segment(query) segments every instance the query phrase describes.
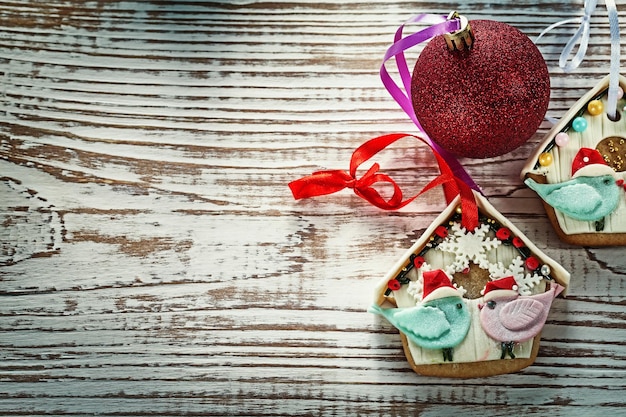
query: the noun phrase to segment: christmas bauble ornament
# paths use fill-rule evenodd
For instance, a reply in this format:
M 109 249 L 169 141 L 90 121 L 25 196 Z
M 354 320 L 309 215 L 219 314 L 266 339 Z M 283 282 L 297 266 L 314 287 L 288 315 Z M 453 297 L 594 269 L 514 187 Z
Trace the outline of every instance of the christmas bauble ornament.
M 510 25 L 490 20 L 475 20 L 468 22 L 462 17 L 462 28 L 458 32 L 433 38 L 420 54 L 413 71 L 411 89 L 412 102 L 417 117 L 426 133 L 440 146 L 458 156 L 474 158 L 485 158 L 505 154 L 522 145 L 535 133 L 545 115 L 549 103 L 550 83 L 548 69 L 540 52 L 528 37 Z

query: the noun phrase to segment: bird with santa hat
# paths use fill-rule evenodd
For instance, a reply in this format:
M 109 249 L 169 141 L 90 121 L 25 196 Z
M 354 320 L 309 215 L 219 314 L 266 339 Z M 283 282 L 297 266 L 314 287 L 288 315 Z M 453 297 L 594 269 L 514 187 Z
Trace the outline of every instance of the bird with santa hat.
M 548 291 L 530 296 L 519 296 L 517 284 L 514 277 L 511 276 L 488 282 L 483 292 L 483 303 L 479 305 L 481 326 L 487 335 L 493 339 L 500 342 L 502 350 L 501 359 L 505 358 L 507 354 L 512 358 L 516 358 L 513 351 L 516 344 L 522 343 L 535 337 L 542 329 L 547 318 L 553 299 L 563 291 L 564 287 L 552 281 Z
M 423 294 L 421 302 L 417 306 L 406 308 L 383 308 L 377 305 L 372 306 L 369 311 L 382 316 L 403 333 L 415 344 L 426 349 L 442 349 L 444 361 L 453 361 L 453 349 L 463 341 L 469 331 L 471 320 L 469 310 L 462 297 L 462 293 L 452 285 L 451 280 L 443 270 L 423 271 Z
M 538 183 L 531 178 L 527 178 L 524 183 L 533 190 L 548 204 L 571 218 L 582 221 L 596 221 L 596 231 L 604 230 L 604 218 L 615 210 L 619 203 L 620 190 L 624 187 L 624 181 L 616 178 L 616 172 L 608 166 L 598 150 L 589 148 L 581 148 L 576 155 L 572 163 L 572 178 L 564 182 L 549 184 Z

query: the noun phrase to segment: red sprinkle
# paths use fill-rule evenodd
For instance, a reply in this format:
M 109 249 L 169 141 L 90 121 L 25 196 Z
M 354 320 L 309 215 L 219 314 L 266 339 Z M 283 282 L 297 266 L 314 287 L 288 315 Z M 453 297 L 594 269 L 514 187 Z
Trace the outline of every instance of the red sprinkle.
M 539 262 L 535 257 L 531 256 L 527 258 L 525 262 L 527 268 L 532 271 L 537 270 L 535 269 L 539 268 Z
M 435 234 L 440 237 L 443 238 L 447 237 L 448 235 L 448 230 L 443 226 L 438 226 L 435 231 Z
M 401 284 L 398 280 L 394 279 L 392 279 L 388 281 L 388 288 L 393 291 L 396 291 L 400 289 L 401 288 Z
M 417 256 L 413 261 L 414 267 L 418 269 L 425 263 L 425 259 L 421 256 Z
M 513 246 L 517 248 L 520 248 L 525 246 L 525 245 L 521 238 L 517 237 L 514 237 L 512 241 Z
M 505 240 L 509 239 L 511 235 L 511 231 L 508 228 L 502 227 L 496 232 L 496 237 L 501 240 Z

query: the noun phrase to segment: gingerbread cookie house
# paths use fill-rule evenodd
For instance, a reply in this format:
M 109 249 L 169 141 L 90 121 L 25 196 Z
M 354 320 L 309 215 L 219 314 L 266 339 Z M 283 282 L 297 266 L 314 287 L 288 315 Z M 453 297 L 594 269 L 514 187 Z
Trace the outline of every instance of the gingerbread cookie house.
M 621 96 L 618 100 L 616 114 L 612 121 L 606 110 L 609 82 L 608 76 L 578 101 L 547 134 L 536 150 L 528 159 L 521 173 L 522 180 L 539 195 L 557 235 L 565 242 L 586 246 L 626 245 L 626 194 L 623 186 L 626 175 L 626 100 L 622 94 L 626 87 L 626 78 L 620 77 Z
M 370 311 L 384 317 L 399 330 L 407 359 L 416 372 L 425 375 L 452 377 L 475 377 L 514 372 L 532 364 L 538 352 L 540 332 L 546 319 L 552 301 L 569 283 L 569 272 L 543 253 L 479 194 L 474 192 L 479 214 L 479 225 L 471 232 L 462 227 L 459 197 L 451 203 L 388 273 L 375 289 L 375 301 Z

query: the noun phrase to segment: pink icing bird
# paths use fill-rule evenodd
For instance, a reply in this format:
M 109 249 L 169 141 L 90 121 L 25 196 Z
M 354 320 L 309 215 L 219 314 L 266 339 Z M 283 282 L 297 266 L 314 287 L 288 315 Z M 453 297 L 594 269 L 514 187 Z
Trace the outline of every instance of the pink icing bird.
M 541 331 L 547 318 L 553 299 L 563 291 L 564 287 L 556 283 L 551 283 L 550 289 L 546 292 L 530 296 L 520 296 L 517 290 L 517 286 L 513 277 L 506 277 L 488 283 L 484 291 L 484 304 L 479 305 L 481 326 L 487 335 L 493 339 L 500 342 L 502 350 L 501 359 L 505 358 L 507 354 L 514 359 L 513 348 L 516 343 L 522 343 L 533 338 Z

